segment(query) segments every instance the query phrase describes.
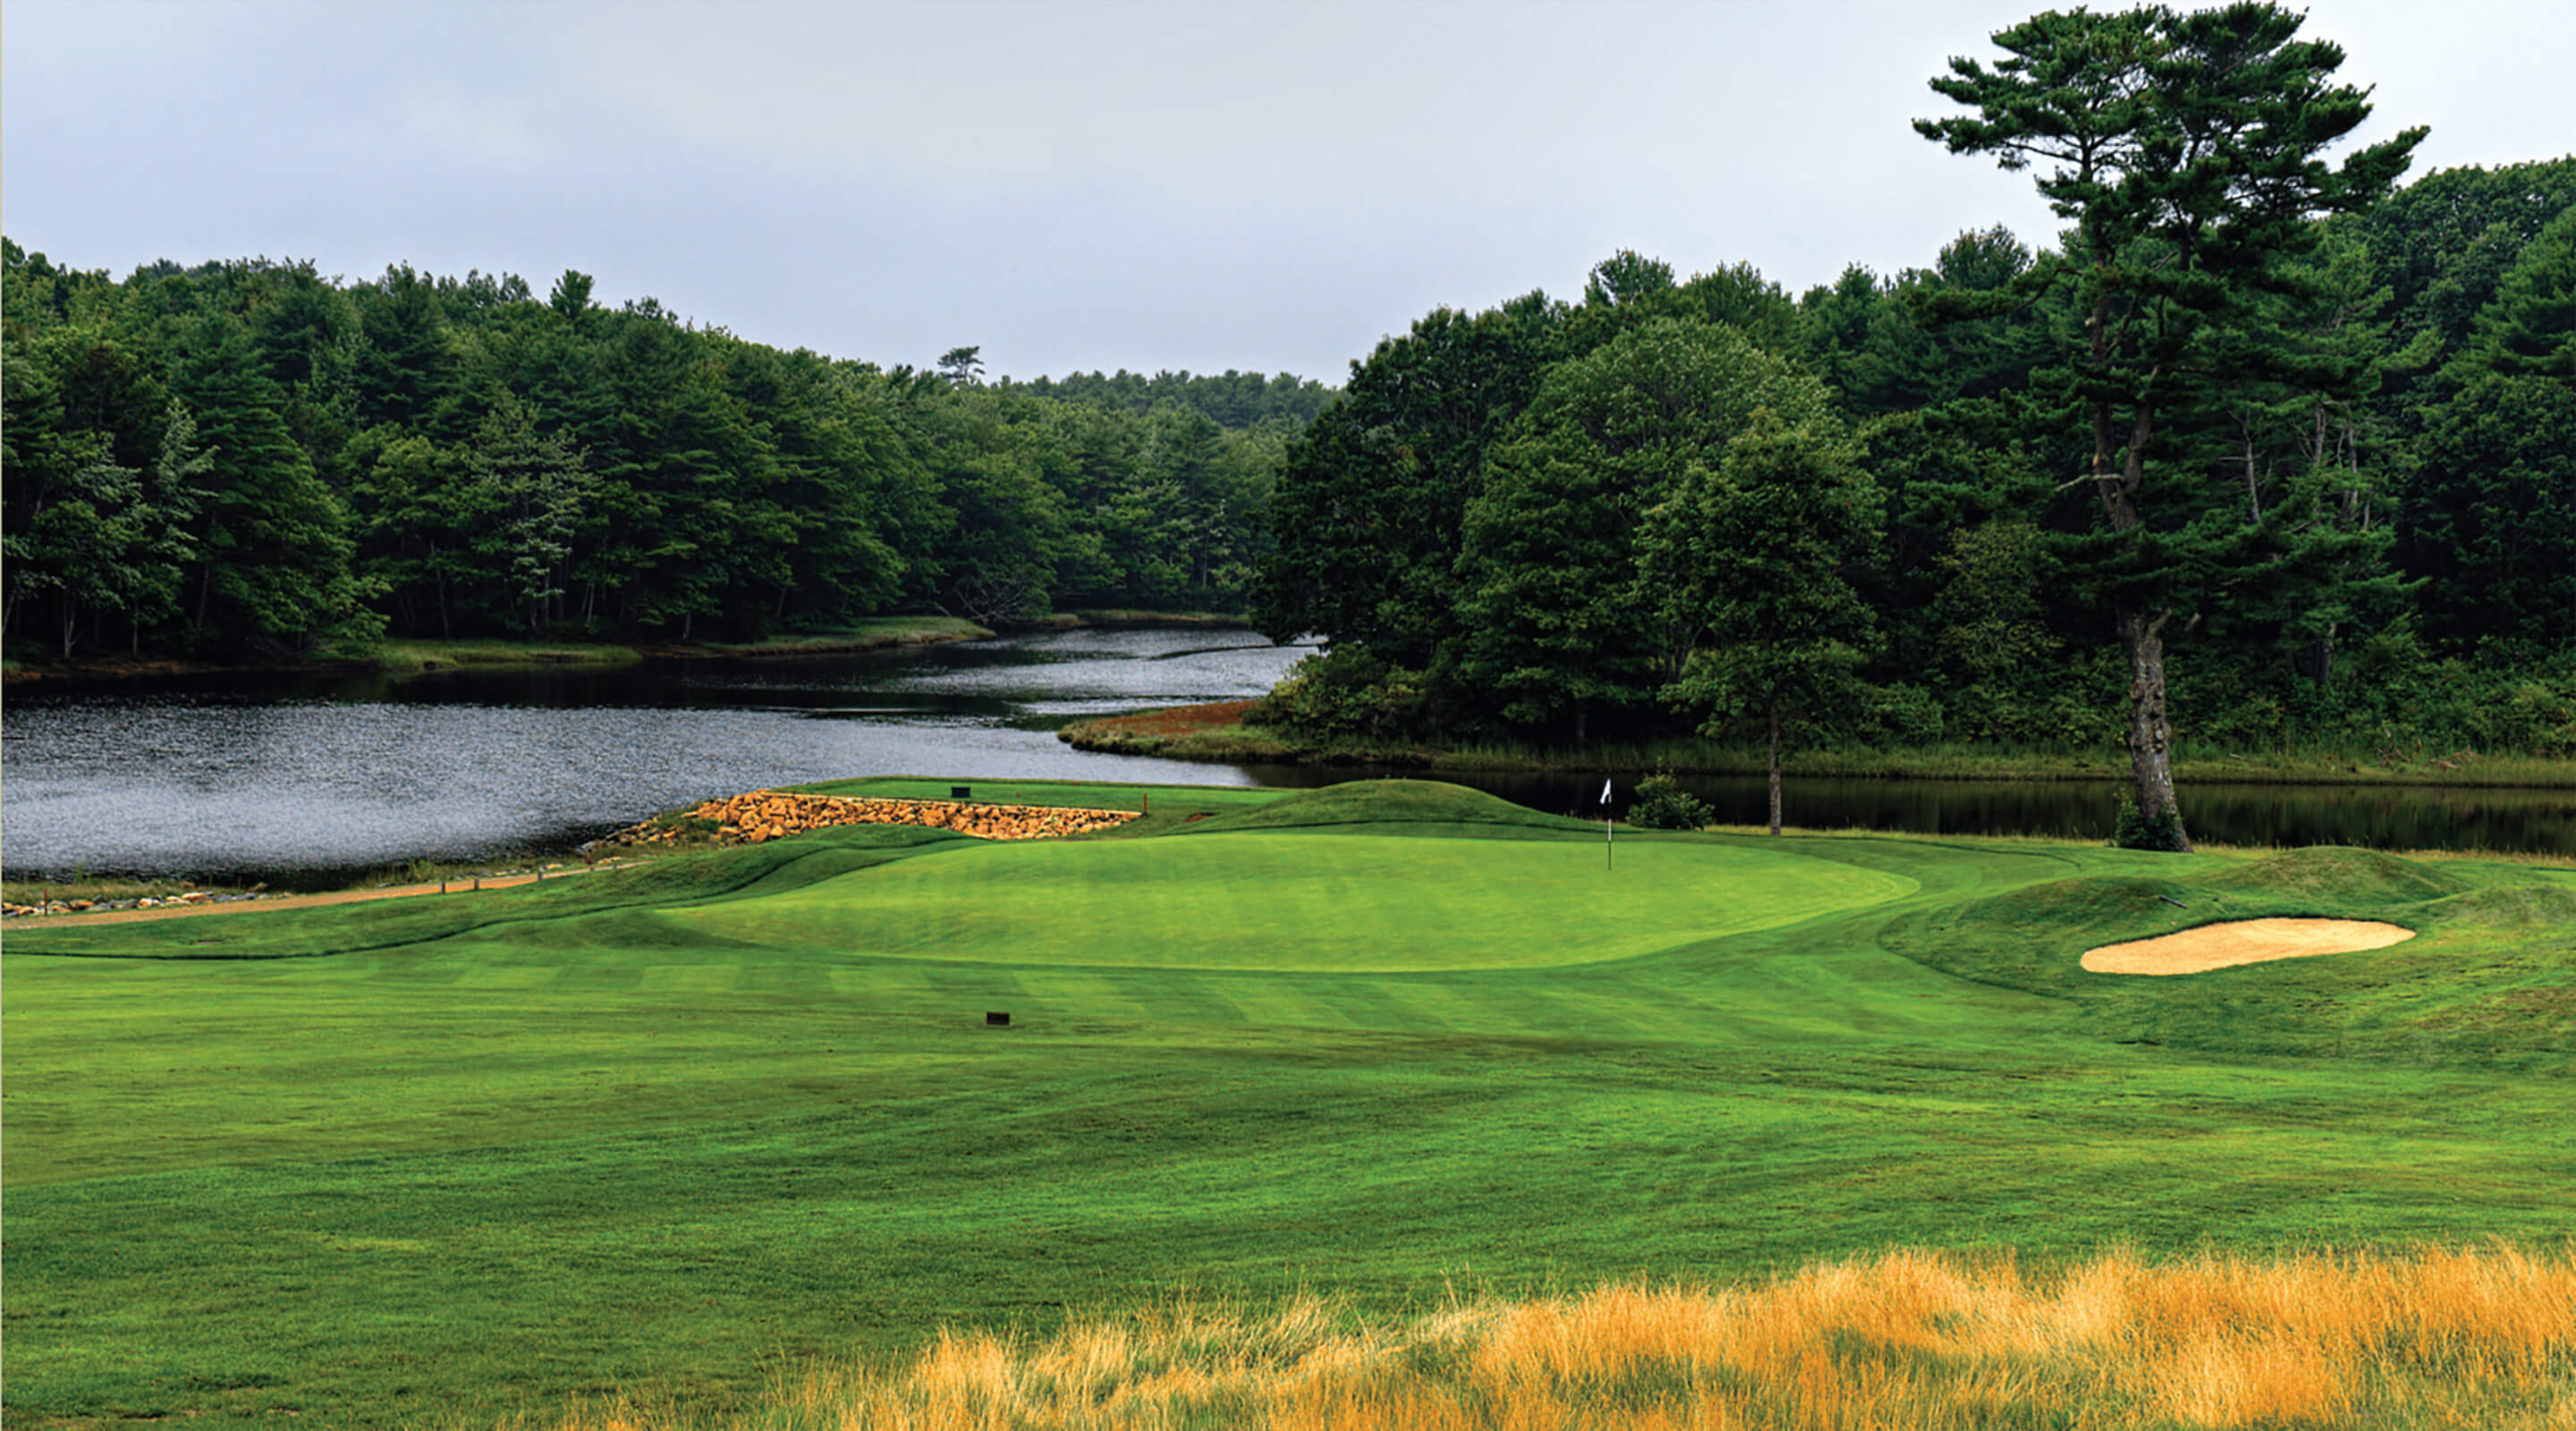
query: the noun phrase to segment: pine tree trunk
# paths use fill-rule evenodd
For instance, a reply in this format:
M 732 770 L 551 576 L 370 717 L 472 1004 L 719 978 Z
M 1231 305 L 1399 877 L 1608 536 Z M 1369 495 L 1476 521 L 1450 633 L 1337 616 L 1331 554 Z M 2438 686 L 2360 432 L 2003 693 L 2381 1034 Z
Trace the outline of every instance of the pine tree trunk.
M 1775 836 L 1782 833 L 1782 791 L 1780 749 L 1781 720 L 1778 703 L 1774 699 L 1769 708 L 1769 756 L 1768 769 L 1769 823 L 1768 834 Z
M 2179 812 L 2172 779 L 2170 759 L 2171 740 L 2161 630 L 2168 612 L 2151 617 L 2143 610 L 2124 602 L 2117 609 L 2117 626 L 2131 666 L 2129 746 L 2131 751 L 2136 806 L 2141 816 L 2153 826 L 2170 812 L 2179 849 L 2193 849 Z

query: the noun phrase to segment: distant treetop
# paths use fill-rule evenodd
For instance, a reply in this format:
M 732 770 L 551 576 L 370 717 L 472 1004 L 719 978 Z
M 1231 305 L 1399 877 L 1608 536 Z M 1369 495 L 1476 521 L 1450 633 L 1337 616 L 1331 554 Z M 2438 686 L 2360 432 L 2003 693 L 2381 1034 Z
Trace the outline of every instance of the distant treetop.
M 1147 413 L 1166 404 L 1203 415 L 1228 429 L 1248 429 L 1267 419 L 1284 418 L 1303 428 L 1340 395 L 1337 389 L 1283 372 L 1277 375 L 1229 370 L 1221 375 L 1196 375 L 1184 370 L 1147 376 L 1122 369 L 1115 374 L 1075 373 L 1061 379 L 1039 378 L 1023 383 L 1007 383 L 1044 397 L 1091 406 Z

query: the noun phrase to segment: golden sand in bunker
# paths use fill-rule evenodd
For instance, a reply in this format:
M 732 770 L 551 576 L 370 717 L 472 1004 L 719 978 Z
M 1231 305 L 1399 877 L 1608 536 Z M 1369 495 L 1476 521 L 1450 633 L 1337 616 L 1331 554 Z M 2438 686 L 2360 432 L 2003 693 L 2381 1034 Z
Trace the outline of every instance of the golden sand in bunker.
M 1080 808 L 824 796 L 774 791 L 756 791 L 720 800 L 707 801 L 684 813 L 684 820 L 716 822 L 715 840 L 727 844 L 754 844 L 814 829 L 863 824 L 900 824 L 949 829 L 989 839 L 1008 840 L 1064 837 L 1108 828 L 1139 817 L 1135 812 Z M 681 825 L 648 822 L 610 837 L 606 843 L 640 845 L 676 840 L 684 833 Z
M 2180 975 L 2256 963 L 2383 948 L 2415 937 L 2412 930 L 2383 922 L 2317 918 L 2265 918 L 2202 926 L 2163 937 L 2097 947 L 2083 954 L 2080 967 L 2095 973 L 2147 975 Z

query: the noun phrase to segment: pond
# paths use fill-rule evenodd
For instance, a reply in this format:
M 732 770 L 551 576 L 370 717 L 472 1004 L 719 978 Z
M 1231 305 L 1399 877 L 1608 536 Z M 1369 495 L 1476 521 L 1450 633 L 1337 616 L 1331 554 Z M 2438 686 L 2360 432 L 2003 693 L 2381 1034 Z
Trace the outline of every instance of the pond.
M 615 669 L 498 668 L 395 679 L 372 675 L 231 676 L 13 689 L 0 728 L 0 822 L 11 876 L 136 873 L 316 886 L 414 858 L 463 859 L 556 852 L 685 802 L 769 786 L 878 774 L 1248 784 L 1252 776 L 1230 768 L 1074 751 L 1052 733 L 1066 715 L 1258 696 L 1310 648 L 1276 647 L 1248 631 L 1079 630 L 865 655 L 784 659 L 656 661 Z
M 515 668 L 396 679 L 370 675 L 239 676 L 18 687 L 0 723 L 0 854 L 12 876 L 137 873 L 316 887 L 415 858 L 470 860 L 565 851 L 582 841 L 698 798 L 784 784 L 879 774 L 1307 786 L 1394 772 L 1335 767 L 1237 767 L 1079 752 L 1057 740 L 1052 727 L 1072 715 L 1258 696 L 1311 647 L 1276 647 L 1250 632 L 1152 629 L 1052 632 L 867 655 L 787 659 L 660 661 L 610 670 Z M 2183 793 L 2194 834 L 2220 842 L 2576 852 L 2576 791 L 2193 785 Z M 1785 796 L 1793 825 L 2105 838 L 2118 802 L 2114 783 L 1791 779 Z M 1539 809 L 1592 815 L 1605 774 L 1625 801 L 1639 771 L 1445 776 Z M 1759 823 L 1766 798 L 1758 776 L 1686 780 L 1729 823 Z

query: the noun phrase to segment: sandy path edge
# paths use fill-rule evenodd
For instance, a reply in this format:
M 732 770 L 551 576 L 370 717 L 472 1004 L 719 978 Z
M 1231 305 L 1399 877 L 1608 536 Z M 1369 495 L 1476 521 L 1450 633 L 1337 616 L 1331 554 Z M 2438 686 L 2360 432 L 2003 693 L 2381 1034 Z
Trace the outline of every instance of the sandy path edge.
M 8 921 L 11 927 L 27 924 L 92 926 L 104 924 L 335 905 L 392 898 L 477 892 L 471 876 L 447 882 L 445 890 L 437 882 L 303 895 L 287 895 L 146 909 L 71 912 L 36 916 L 15 916 Z M 536 874 L 482 877 L 479 889 L 488 890 L 539 882 Z M 544 876 L 556 880 L 588 874 L 591 870 L 565 870 Z

